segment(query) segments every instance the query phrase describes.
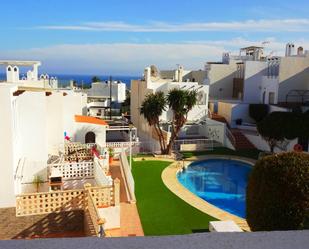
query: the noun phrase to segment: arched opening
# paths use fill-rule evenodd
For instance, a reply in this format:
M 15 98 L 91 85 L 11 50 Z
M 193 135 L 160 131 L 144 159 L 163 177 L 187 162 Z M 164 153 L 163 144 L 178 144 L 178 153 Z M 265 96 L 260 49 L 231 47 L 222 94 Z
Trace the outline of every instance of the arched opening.
M 85 143 L 95 143 L 95 133 L 93 132 L 87 132 L 85 136 Z

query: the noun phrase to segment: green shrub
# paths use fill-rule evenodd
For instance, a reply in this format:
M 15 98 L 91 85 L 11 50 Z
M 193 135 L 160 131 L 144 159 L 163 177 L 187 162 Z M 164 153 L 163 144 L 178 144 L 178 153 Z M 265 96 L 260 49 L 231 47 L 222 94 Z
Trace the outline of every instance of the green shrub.
M 249 116 L 257 122 L 257 123 L 261 121 L 265 117 L 266 117 L 269 112 L 269 106 L 265 104 L 250 104 L 249 107 Z
M 301 229 L 308 228 L 309 214 L 309 155 L 304 153 L 288 152 L 264 157 L 256 163 L 250 176 L 247 188 L 247 195 L 246 199 L 247 205 L 247 220 L 250 227 L 253 231 L 289 230 Z
M 259 133 L 266 141 L 269 144 L 271 152 L 273 152 L 278 143 L 279 142 L 283 141 L 285 137 L 285 127 L 283 126 L 284 122 L 284 116 L 283 112 L 273 112 L 268 115 L 261 121 L 257 123 L 257 129 Z

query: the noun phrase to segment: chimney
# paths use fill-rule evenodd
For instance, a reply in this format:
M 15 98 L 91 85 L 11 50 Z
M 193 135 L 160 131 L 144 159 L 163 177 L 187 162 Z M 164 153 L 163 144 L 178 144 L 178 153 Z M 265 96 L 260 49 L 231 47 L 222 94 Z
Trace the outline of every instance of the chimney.
M 304 54 L 304 50 L 303 47 L 299 46 L 301 47 L 298 47 L 297 51 L 297 55 L 300 56 L 302 56 Z
M 295 45 L 292 43 L 288 43 L 286 46 L 286 51 L 285 55 L 286 57 L 293 56 L 295 53 Z

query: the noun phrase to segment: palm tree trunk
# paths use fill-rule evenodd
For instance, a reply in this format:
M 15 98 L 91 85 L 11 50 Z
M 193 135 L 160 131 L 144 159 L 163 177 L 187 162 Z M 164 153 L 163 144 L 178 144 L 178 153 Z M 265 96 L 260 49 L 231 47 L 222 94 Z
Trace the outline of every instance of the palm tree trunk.
M 161 128 L 159 125 L 159 124 L 155 125 L 154 126 L 155 130 L 159 139 L 160 147 L 162 155 L 163 154 L 167 153 L 166 152 L 166 150 L 164 138 Z

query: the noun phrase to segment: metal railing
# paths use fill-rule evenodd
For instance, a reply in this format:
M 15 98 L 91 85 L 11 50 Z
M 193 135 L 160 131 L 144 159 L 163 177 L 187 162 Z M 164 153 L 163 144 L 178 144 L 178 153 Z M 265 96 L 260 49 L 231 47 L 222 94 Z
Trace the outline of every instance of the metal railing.
M 214 146 L 214 141 L 211 139 L 183 139 L 181 140 L 175 140 L 174 146 L 173 149 L 177 151 L 192 151 L 197 150 L 195 151 L 201 150 L 199 151 L 206 150 L 213 150 Z

